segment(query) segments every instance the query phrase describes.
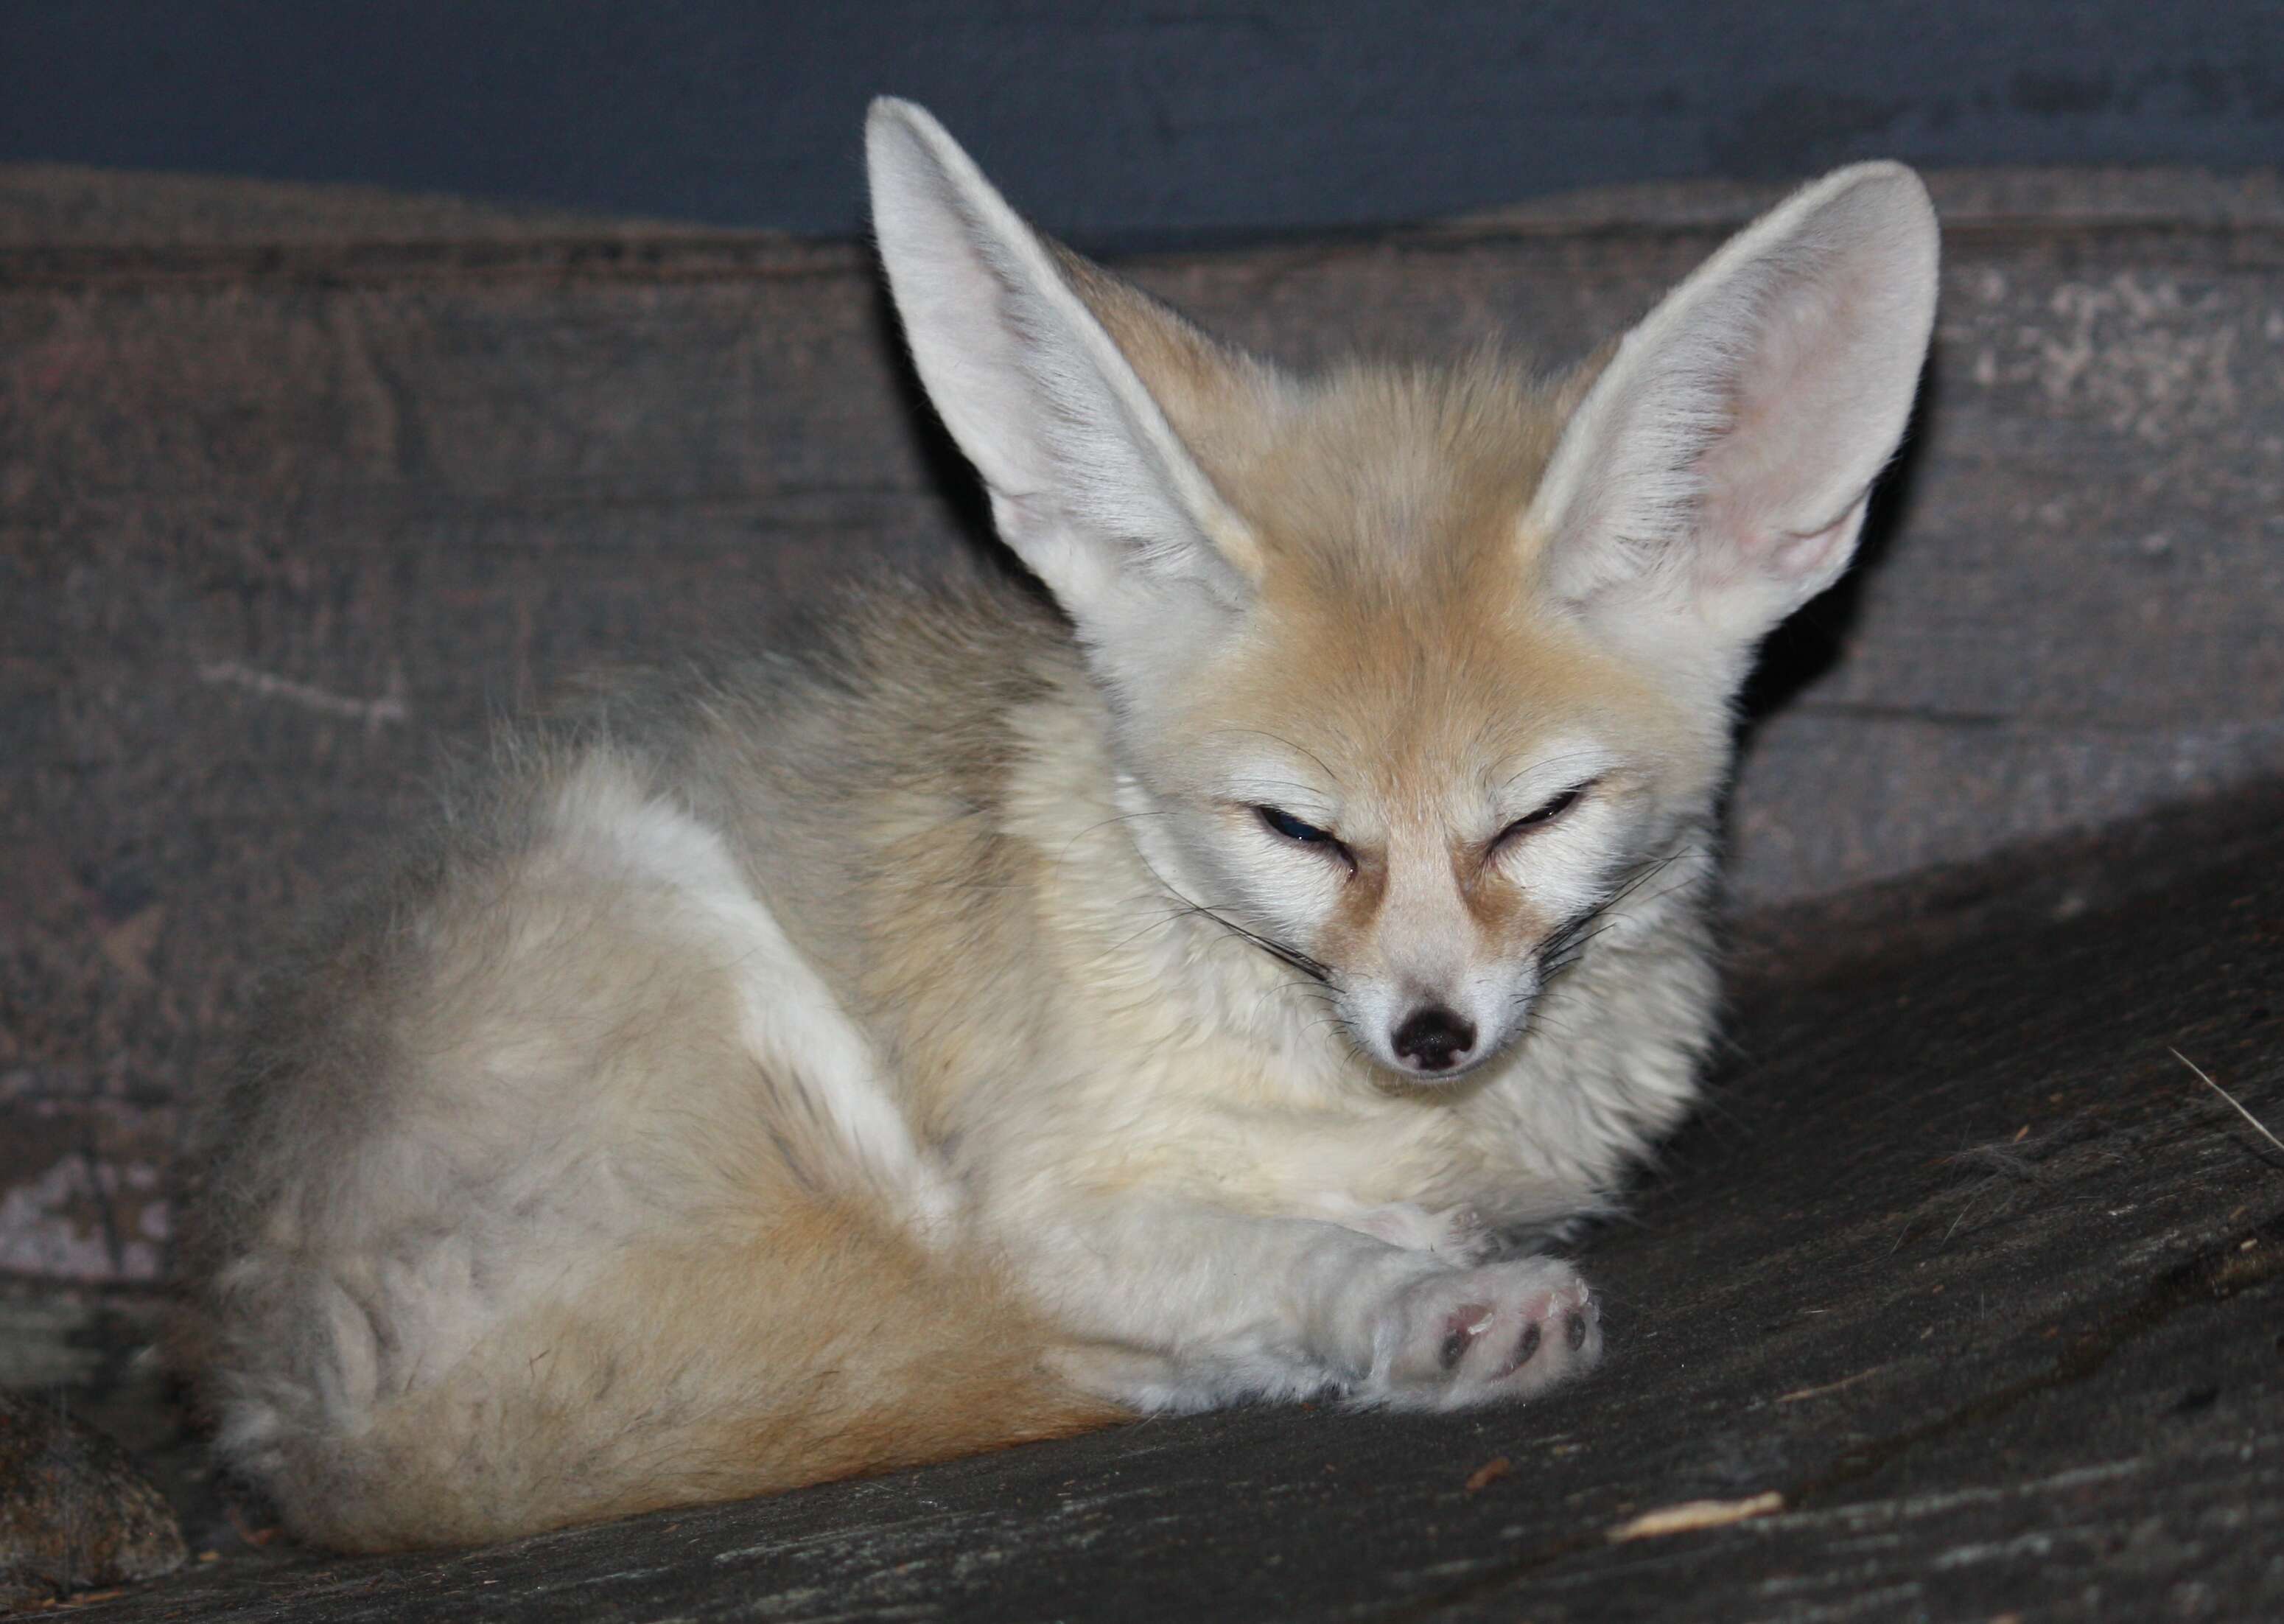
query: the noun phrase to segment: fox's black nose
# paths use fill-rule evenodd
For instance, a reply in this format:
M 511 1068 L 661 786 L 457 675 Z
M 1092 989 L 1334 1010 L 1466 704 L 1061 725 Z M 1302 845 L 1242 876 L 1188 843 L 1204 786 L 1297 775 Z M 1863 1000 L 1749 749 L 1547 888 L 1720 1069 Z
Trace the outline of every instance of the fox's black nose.
M 1414 1010 L 1396 1028 L 1391 1043 L 1397 1055 L 1420 1071 L 1432 1072 L 1451 1069 L 1474 1044 L 1476 1034 L 1474 1025 L 1450 1009 L 1432 1005 Z

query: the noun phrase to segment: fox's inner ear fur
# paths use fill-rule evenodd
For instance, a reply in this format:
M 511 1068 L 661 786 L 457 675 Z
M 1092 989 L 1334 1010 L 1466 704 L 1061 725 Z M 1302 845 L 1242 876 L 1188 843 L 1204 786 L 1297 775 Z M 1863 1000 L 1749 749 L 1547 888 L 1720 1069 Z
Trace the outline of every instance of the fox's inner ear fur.
M 1541 545 L 1549 589 L 1626 639 L 1648 640 L 1735 675 L 1756 641 L 1844 569 L 1862 524 L 1870 487 L 1900 442 L 1929 339 L 1936 294 L 1937 224 L 1923 185 L 1911 170 L 1889 162 L 1845 168 L 1803 189 L 1726 245 L 1630 333 L 1587 389 L 1566 428 L 1524 524 Z
M 1258 545 L 1186 450 L 1136 363 L 1183 373 L 1166 383 L 1194 390 L 1201 371 L 1220 365 L 1213 345 L 1169 311 L 1043 239 L 1024 224 L 931 115 L 909 103 L 882 98 L 871 108 L 866 139 L 873 222 L 888 280 L 920 378 L 952 435 L 983 477 L 1000 532 L 1097 646 L 1146 635 L 1169 608 L 1242 604 L 1260 570 Z

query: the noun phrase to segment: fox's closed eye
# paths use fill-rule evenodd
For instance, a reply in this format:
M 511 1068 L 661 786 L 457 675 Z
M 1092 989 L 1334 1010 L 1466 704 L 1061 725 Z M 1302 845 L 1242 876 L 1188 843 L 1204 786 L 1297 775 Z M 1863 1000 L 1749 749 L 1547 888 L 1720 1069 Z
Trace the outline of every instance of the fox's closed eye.
M 1565 790 L 1505 827 L 1492 843 L 1494 848 L 1558 820 L 1580 803 L 1592 786 L 1591 782 Z
M 1279 836 L 1299 843 L 1322 845 L 1337 849 L 1341 844 L 1330 832 L 1307 823 L 1277 807 L 1263 804 L 1255 806 L 1254 810 L 1263 824 Z

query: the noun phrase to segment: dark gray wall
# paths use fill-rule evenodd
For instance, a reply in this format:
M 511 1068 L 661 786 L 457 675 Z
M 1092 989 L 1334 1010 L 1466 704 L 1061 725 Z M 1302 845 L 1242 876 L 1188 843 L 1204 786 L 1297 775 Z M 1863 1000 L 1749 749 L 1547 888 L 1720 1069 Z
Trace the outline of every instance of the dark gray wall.
M 1472 208 L 1582 184 L 1658 177 L 1782 175 L 1876 153 L 1929 164 L 2168 162 L 2238 169 L 2284 161 L 2284 0 L 2022 0 L 1978 4 L 1448 0 L 1418 6 L 1348 0 L 1177 0 L 1105 4 L 1081 0 L 812 0 L 801 5 L 712 0 L 24 0 L 0 8 L 0 158 L 340 181 L 814 232 L 845 232 L 859 221 L 858 118 L 869 94 L 889 90 L 929 102 L 1040 220 L 1098 245 L 1381 223 Z

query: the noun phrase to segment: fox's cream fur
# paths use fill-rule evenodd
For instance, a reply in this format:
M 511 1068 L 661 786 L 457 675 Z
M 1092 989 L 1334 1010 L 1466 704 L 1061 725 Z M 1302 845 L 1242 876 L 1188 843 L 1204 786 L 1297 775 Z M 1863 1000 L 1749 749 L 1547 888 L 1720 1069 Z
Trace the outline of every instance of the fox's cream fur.
M 1087 1428 L 1128 1414 L 1332 1392 L 1365 1404 L 1439 1408 L 1521 1398 L 1595 1362 L 1602 1332 L 1589 1288 L 1537 1244 L 1598 1208 L 1691 1102 L 1716 996 L 1706 914 L 1735 693 L 1761 637 L 1841 570 L 1907 416 L 1933 314 L 1936 228 L 1916 178 L 1879 163 L 1826 177 L 1735 239 L 1595 365 L 1544 382 L 1491 364 L 1294 379 L 1229 349 L 1026 228 L 927 114 L 882 101 L 868 129 L 874 221 L 919 374 L 985 484 L 1000 531 L 1056 603 L 1002 580 L 876 585 L 845 599 L 816 643 L 647 681 L 512 741 L 385 884 L 345 911 L 277 978 L 251 1049 L 210 1114 L 199 1302 L 229 1457 L 305 1535 L 347 1548 L 470 1542 L 669 1503 L 748 1494 Z

